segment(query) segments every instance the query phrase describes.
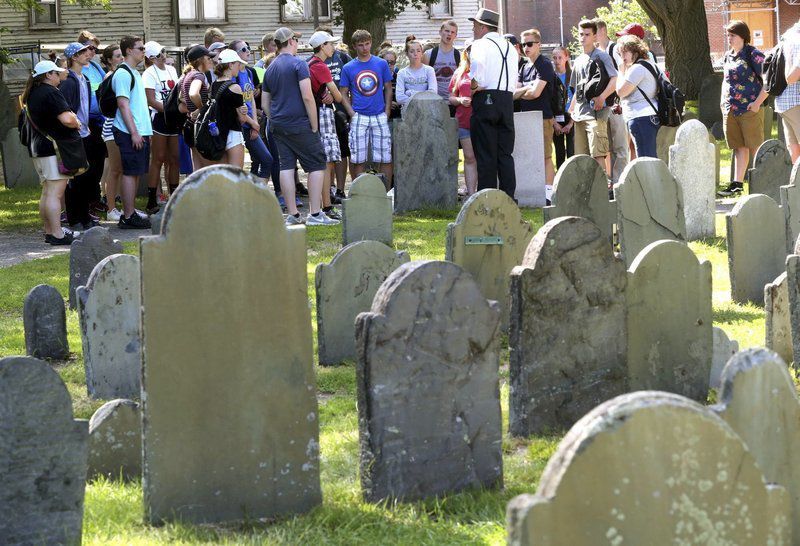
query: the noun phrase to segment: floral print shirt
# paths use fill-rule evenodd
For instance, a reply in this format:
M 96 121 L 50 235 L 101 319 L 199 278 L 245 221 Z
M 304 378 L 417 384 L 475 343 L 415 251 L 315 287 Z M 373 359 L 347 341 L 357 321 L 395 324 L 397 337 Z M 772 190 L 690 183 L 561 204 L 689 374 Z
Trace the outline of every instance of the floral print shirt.
M 762 88 L 761 72 L 764 59 L 763 53 L 750 45 L 746 45 L 737 53 L 728 50 L 723 60 L 723 72 L 724 76 L 721 109 L 726 114 L 732 111 L 735 116 L 747 112 L 748 105 L 756 100 Z

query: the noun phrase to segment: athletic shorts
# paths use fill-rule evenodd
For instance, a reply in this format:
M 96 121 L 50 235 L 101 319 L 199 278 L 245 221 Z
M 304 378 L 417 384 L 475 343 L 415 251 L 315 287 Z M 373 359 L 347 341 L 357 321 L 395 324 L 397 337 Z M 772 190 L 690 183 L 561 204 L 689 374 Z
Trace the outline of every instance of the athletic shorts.
M 114 127 L 113 129 L 114 139 L 120 150 L 120 153 L 123 175 L 130 176 L 139 176 L 148 173 L 149 169 L 150 153 L 150 136 L 143 137 L 143 146 L 138 150 L 133 147 L 131 135 Z
M 176 131 L 168 130 L 166 126 L 166 122 L 163 113 L 156 112 L 151 114 L 151 119 L 153 131 L 156 134 L 163 136 L 177 136 L 180 131 Z
M 336 130 L 334 114 L 333 109 L 322 105 L 319 109 L 319 133 L 326 159 L 328 163 L 337 162 L 341 160 L 342 156 Z
M 747 148 L 754 154 L 764 140 L 764 130 L 763 115 L 762 111 L 756 112 L 748 111 L 736 116 L 731 112 L 723 114 L 723 126 L 726 142 L 730 149 Z
M 114 139 L 112 130 L 114 118 L 106 118 L 104 122 L 102 127 L 102 131 L 101 135 L 104 142 L 113 141 Z
M 32 158 L 35 170 L 39 176 L 40 182 L 64 180 L 71 178 L 64 174 L 59 171 L 57 158 L 54 154 L 53 156 L 39 157 Z
M 351 120 L 349 138 L 349 143 L 351 154 L 351 162 L 357 164 L 366 163 L 370 157 L 371 149 L 371 160 L 376 163 L 391 163 L 391 134 L 386 113 L 370 116 L 356 113 Z
M 270 132 L 273 136 L 275 141 L 281 170 L 295 170 L 298 159 L 303 170 L 307 173 L 326 170 L 326 159 L 319 134 L 313 132 L 308 128 L 284 128 L 277 126 L 273 123 L 270 127 Z
M 229 130 L 227 138 L 226 145 L 225 149 L 228 150 L 235 147 L 239 145 L 244 145 L 244 139 L 241 131 Z

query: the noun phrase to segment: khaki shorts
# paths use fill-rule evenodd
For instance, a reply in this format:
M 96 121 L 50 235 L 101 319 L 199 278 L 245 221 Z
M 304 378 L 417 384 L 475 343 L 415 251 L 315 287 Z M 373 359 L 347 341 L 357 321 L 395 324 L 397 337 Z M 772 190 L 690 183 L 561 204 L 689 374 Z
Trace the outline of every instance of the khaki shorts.
M 602 157 L 608 155 L 609 149 L 609 143 L 606 120 L 588 120 L 584 121 L 576 121 L 574 125 L 574 148 L 575 154 L 591 155 L 593 157 Z
M 727 145 L 731 149 L 748 148 L 753 155 L 764 140 L 764 131 L 763 114 L 760 109 L 758 113 L 749 111 L 736 116 L 731 113 L 723 115 L 723 127 Z
M 544 154 L 544 159 L 552 159 L 553 143 L 554 131 L 553 122 L 553 118 L 548 119 L 543 119 L 543 132 Z
M 35 169 L 40 178 L 40 182 L 65 180 L 71 178 L 59 171 L 57 158 L 54 154 L 53 156 L 41 157 L 32 158 Z
M 784 135 L 787 145 L 795 145 L 800 144 L 800 104 L 780 114 L 781 119 L 784 131 Z

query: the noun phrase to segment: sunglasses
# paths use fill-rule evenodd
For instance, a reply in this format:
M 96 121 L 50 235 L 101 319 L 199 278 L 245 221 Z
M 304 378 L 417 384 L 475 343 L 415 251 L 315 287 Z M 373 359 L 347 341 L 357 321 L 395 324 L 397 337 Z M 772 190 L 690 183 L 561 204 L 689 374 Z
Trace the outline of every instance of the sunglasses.
M 237 51 L 244 53 L 249 52 L 251 51 L 249 47 L 248 46 L 244 46 Z
M 144 52 L 146 48 L 143 46 L 138 46 L 133 48 L 134 49 L 136 49 L 140 51 Z
M 525 47 L 533 47 L 534 44 L 538 44 L 541 42 L 535 41 L 530 41 L 526 42 L 522 42 L 524 43 L 522 45 Z

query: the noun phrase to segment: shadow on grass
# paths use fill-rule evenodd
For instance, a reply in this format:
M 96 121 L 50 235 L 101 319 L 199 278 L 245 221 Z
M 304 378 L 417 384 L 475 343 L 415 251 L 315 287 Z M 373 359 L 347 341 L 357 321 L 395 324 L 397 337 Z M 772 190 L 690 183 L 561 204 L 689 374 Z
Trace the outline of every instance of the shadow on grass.
M 749 322 L 764 318 L 764 311 L 751 308 L 746 308 L 730 306 L 726 307 L 713 309 L 713 321 L 715 325 L 722 323 L 726 323 L 730 324 L 742 322 Z

